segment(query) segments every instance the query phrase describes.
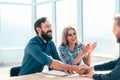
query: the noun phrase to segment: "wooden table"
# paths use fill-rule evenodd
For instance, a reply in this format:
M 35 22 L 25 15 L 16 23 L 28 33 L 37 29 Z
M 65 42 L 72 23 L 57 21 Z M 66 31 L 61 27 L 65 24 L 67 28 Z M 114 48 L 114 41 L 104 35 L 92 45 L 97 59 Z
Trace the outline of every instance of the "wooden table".
M 93 79 L 85 77 L 86 76 L 81 75 L 81 76 L 77 74 L 75 74 L 67 76 L 62 77 L 58 76 L 52 75 L 41 73 L 38 73 L 34 74 L 27 75 L 21 76 L 11 77 L 7 80 L 93 80 Z

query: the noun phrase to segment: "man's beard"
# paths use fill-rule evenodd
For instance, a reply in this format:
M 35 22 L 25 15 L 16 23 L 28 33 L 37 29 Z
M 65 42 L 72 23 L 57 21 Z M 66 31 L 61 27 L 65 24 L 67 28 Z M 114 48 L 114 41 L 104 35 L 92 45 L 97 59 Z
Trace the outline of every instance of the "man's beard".
M 117 38 L 117 42 L 120 43 L 120 38 Z
M 52 34 L 52 31 L 50 30 L 45 33 L 42 29 L 42 31 L 41 35 L 43 39 L 47 41 L 51 41 L 52 40 L 52 36 L 49 36 L 48 33 L 51 32 Z
M 117 39 L 117 43 L 120 43 L 120 33 L 117 33 L 116 37 Z

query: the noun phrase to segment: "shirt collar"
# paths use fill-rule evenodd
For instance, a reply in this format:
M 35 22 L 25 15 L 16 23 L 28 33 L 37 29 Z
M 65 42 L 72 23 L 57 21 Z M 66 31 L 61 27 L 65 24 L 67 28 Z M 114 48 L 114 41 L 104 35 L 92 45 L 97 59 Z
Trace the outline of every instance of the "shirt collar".
M 38 42 L 41 44 L 45 44 L 41 37 L 40 37 L 37 35 L 36 37 Z
M 76 46 L 75 44 L 75 49 L 76 49 L 80 46 L 82 46 L 81 42 L 78 46 L 78 43 Z M 68 45 L 66 45 L 66 48 L 70 50 L 71 51 L 72 51 Z
M 44 44 L 44 45 L 48 44 L 49 41 L 48 41 L 45 43 L 41 37 L 37 35 L 38 36 L 36 36 L 38 41 L 40 44 Z

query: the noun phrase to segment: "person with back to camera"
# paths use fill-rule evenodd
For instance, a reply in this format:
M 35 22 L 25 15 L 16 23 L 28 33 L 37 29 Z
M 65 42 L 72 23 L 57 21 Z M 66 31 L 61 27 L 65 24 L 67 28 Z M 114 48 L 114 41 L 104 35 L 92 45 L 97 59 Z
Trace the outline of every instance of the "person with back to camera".
M 86 75 L 86 76 L 94 79 L 95 80 L 120 80 L 120 57 L 116 59 L 102 64 L 95 65 L 90 67 L 86 66 L 82 67 L 85 69 L 84 71 L 89 73 L 84 75 Z M 120 43 L 120 15 L 118 15 L 114 17 L 113 32 L 116 38 L 118 43 Z M 109 71 L 107 70 L 112 70 L 108 73 L 104 74 L 96 74 L 92 71 Z M 79 75 L 79 70 L 78 73 Z M 81 75 L 81 72 L 80 73 Z

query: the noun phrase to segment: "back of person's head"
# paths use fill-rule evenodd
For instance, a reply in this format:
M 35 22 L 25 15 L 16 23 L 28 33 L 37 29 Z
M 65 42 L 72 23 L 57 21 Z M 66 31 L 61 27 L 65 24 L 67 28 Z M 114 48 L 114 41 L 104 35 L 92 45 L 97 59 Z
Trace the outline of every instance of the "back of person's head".
M 117 42 L 120 43 L 120 14 L 116 14 L 118 15 L 115 15 L 114 20 L 114 24 L 113 27 L 114 25 L 113 32 L 117 39 Z
M 37 35 L 38 33 L 36 29 L 37 27 L 41 27 L 41 23 L 43 23 L 48 19 L 45 17 L 41 17 L 43 18 L 40 18 L 37 20 L 36 21 L 34 24 L 34 29 L 36 33 Z
M 115 15 L 114 19 L 117 23 L 117 27 L 118 25 L 120 28 L 120 14 L 116 14 L 118 15 Z
M 66 46 L 64 45 L 68 45 L 68 39 L 67 41 L 68 35 L 68 31 L 71 30 L 72 30 L 77 34 L 76 30 L 74 30 L 76 29 L 70 26 L 68 26 L 64 28 L 62 34 L 62 41 L 61 45 Z M 78 41 L 75 43 L 78 44 Z

